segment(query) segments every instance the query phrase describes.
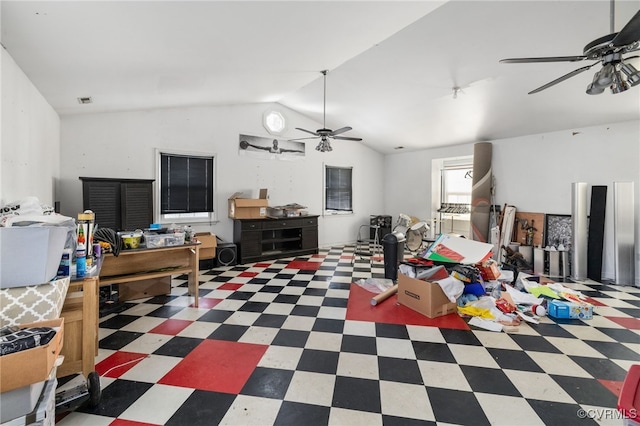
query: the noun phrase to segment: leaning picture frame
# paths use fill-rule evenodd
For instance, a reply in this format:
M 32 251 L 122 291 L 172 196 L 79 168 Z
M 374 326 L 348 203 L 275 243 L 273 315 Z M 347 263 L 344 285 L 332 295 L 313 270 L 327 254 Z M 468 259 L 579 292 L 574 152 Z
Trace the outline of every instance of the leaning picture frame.
M 549 214 L 545 214 L 545 224 L 544 237 L 545 247 L 553 246 L 557 248 L 561 243 L 566 249 L 570 249 L 572 244 L 572 215 Z

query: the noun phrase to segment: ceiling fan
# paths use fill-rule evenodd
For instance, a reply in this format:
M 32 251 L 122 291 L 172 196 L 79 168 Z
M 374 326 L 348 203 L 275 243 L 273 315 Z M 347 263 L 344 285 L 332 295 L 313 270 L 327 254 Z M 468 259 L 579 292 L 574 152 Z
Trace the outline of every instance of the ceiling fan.
M 500 63 L 569 62 L 576 62 L 584 60 L 592 60 L 597 62 L 575 70 L 531 91 L 527 94 L 534 94 L 546 89 L 585 71 L 600 62 L 603 66 L 595 75 L 592 82 L 587 86 L 586 93 L 592 95 L 603 93 L 608 86 L 614 94 L 622 92 L 640 83 L 640 72 L 632 65 L 625 61 L 638 56 L 623 58 L 624 54 L 640 49 L 640 10 L 635 14 L 619 32 L 614 32 L 614 0 L 611 0 L 611 8 L 610 18 L 611 34 L 599 38 L 590 42 L 584 47 L 582 55 L 572 56 L 546 57 L 516 58 L 501 59 Z
M 314 137 L 293 139 L 297 141 L 320 138 L 320 143 L 316 146 L 316 150 L 323 152 L 333 151 L 332 150 L 329 139 L 359 141 L 363 140 L 360 138 L 337 136 L 348 131 L 352 130 L 352 127 L 343 127 L 336 130 L 331 130 L 326 128 L 326 81 L 327 69 L 320 72 L 323 74 L 324 82 L 323 118 L 323 128 L 316 130 L 315 132 L 301 128 L 295 128 L 298 130 L 314 135 Z

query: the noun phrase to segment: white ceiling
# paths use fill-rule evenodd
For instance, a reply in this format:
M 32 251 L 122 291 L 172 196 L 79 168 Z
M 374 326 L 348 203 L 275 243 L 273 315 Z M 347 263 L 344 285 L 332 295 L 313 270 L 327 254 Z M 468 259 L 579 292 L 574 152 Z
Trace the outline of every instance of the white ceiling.
M 500 58 L 516 57 L 580 55 L 585 44 L 610 32 L 610 1 L 587 0 L 583 1 L 332 1 L 15 1 L 1 1 L 2 44 L 59 115 L 197 105 L 227 105 L 247 103 L 278 102 L 322 123 L 322 70 L 327 69 L 327 128 L 354 127 L 343 136 L 362 137 L 364 144 L 383 153 L 393 153 L 398 145 L 410 150 L 518 136 L 640 119 L 640 85 L 620 94 L 586 95 L 585 90 L 599 66 L 539 93 L 527 96 L 529 91 L 589 63 L 498 64 Z M 615 2 L 616 32 L 640 9 L 640 0 Z M 92 96 L 93 104 L 80 106 L 77 97 Z M 286 137 L 306 137 L 303 133 L 290 128 Z M 454 100 L 453 90 L 456 86 L 462 89 Z M 632 62 L 640 70 L 640 59 Z

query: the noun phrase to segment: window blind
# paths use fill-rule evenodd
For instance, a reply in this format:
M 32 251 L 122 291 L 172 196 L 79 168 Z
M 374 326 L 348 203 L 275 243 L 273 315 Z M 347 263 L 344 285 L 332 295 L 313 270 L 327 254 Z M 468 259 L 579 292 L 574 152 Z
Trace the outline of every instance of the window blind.
M 213 158 L 161 153 L 161 214 L 184 213 L 213 212 Z

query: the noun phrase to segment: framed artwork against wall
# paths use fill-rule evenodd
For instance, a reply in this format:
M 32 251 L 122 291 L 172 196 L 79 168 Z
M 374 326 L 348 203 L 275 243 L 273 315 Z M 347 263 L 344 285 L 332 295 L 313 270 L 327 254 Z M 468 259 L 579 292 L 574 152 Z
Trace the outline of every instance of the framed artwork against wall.
M 557 248 L 561 244 L 567 249 L 571 249 L 572 239 L 572 219 L 571 215 L 546 214 L 545 219 L 545 230 L 544 234 L 545 238 L 545 247 L 552 246 Z
M 563 248 L 567 252 L 563 256 L 564 261 L 562 267 L 564 277 L 565 276 L 569 276 L 572 269 L 572 226 L 572 216 L 568 215 L 546 214 L 545 219 L 545 247 L 555 247 L 555 249 Z M 545 261 L 545 268 L 549 267 L 547 258 Z

